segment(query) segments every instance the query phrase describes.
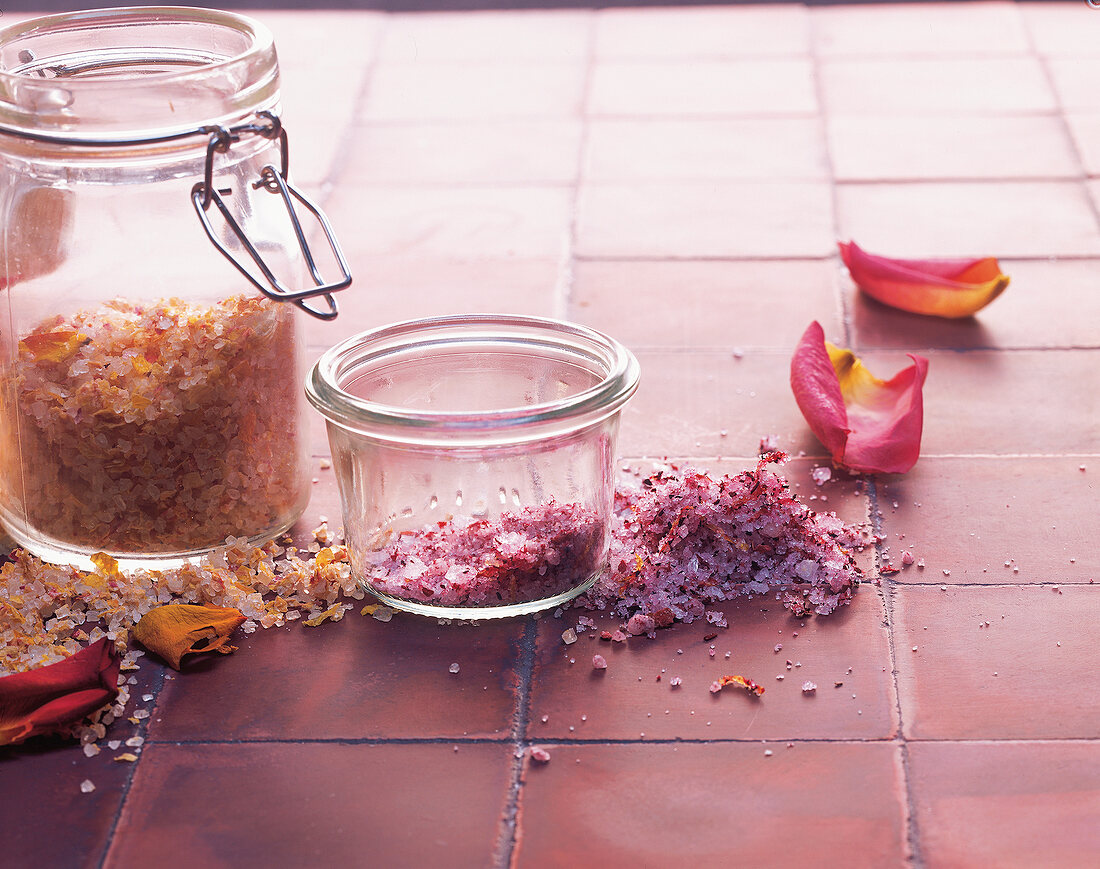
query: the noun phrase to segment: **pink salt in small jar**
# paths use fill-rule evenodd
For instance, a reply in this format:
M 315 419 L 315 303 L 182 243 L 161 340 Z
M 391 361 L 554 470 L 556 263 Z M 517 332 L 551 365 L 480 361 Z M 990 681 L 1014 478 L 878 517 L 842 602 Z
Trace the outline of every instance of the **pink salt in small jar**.
M 366 590 L 393 607 L 435 617 L 474 619 L 518 615 L 556 606 L 587 590 L 606 566 L 613 495 L 613 469 L 621 409 L 637 388 L 640 366 L 622 344 L 592 329 L 547 319 L 477 314 L 398 323 L 354 336 L 328 350 L 312 369 L 305 388 L 309 401 L 324 415 L 340 491 L 347 544 L 354 571 Z

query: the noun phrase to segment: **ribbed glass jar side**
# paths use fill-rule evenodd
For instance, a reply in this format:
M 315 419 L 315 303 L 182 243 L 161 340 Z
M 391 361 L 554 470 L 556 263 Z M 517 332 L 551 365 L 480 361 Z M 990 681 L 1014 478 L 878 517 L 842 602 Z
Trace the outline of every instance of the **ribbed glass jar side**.
M 515 615 L 553 607 L 585 591 L 606 566 L 613 495 L 614 456 L 621 409 L 638 386 L 638 366 L 632 355 L 618 343 L 583 327 L 542 319 L 485 316 L 445 318 L 401 324 L 353 337 L 327 352 L 312 370 L 306 389 L 312 403 L 326 416 L 334 467 L 341 493 L 345 533 L 354 571 L 366 589 L 390 605 L 437 617 L 485 618 Z

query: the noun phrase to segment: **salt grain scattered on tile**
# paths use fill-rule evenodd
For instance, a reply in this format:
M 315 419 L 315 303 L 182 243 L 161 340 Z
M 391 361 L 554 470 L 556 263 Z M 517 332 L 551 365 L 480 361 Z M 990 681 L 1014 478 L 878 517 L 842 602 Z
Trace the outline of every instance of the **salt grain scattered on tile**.
M 90 779 L 86 779 L 80 783 L 80 788 L 81 792 L 87 794 L 93 792 L 95 789 L 95 785 Z
M 541 764 L 549 763 L 550 759 L 550 754 L 546 749 L 539 747 L 532 747 L 530 750 L 530 755 L 533 760 Z

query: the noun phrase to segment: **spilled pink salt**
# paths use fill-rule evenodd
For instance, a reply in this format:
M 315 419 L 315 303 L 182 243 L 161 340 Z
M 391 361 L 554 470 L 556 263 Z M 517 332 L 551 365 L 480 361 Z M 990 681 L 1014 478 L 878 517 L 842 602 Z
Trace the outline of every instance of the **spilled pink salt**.
M 796 615 L 827 614 L 851 600 L 863 575 L 852 554 L 866 545 L 860 531 L 831 514 L 814 512 L 790 493 L 787 482 L 767 465 L 787 460 L 785 453 L 775 452 L 763 455 L 755 468 L 718 479 L 694 470 L 661 470 L 642 480 L 638 488 L 620 488 L 616 493 L 609 568 L 577 603 L 627 619 L 627 630 L 635 634 L 646 616 L 662 627 L 677 621 L 688 623 L 707 616 L 708 622 L 723 625 L 724 619 L 710 615 L 713 605 L 741 595 L 773 595 Z

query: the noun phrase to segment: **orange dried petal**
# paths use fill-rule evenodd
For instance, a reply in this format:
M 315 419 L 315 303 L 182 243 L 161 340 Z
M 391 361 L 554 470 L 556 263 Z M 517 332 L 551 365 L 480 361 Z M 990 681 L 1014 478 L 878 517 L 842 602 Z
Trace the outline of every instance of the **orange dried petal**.
M 765 693 L 765 689 L 760 685 L 749 678 L 738 675 L 729 675 L 720 677 L 717 681 L 719 686 L 723 687 L 730 684 L 734 684 L 747 690 L 754 695 L 759 696 Z
M 20 341 L 20 351 L 30 355 L 36 362 L 61 362 L 71 357 L 86 339 L 85 335 L 79 332 L 71 330 L 58 330 L 49 332 L 32 332 Z
M 245 617 L 238 609 L 208 605 L 170 604 L 151 609 L 134 627 L 132 633 L 135 640 L 160 656 L 175 669 L 179 671 L 181 658 L 187 654 L 212 651 L 228 653 L 235 649 L 227 644 L 230 636 L 237 627 L 245 621 Z
M 997 298 L 1008 286 L 1009 278 L 1002 273 L 998 261 L 992 257 L 972 259 L 927 259 L 923 260 L 890 258 L 868 253 L 853 242 L 840 242 L 838 247 L 854 283 L 866 294 L 887 305 L 914 313 L 947 318 L 959 318 L 971 316 Z

